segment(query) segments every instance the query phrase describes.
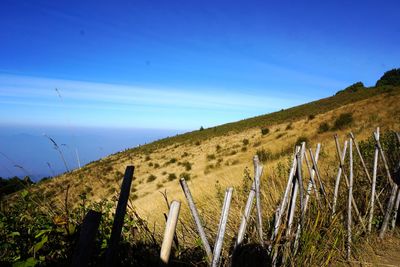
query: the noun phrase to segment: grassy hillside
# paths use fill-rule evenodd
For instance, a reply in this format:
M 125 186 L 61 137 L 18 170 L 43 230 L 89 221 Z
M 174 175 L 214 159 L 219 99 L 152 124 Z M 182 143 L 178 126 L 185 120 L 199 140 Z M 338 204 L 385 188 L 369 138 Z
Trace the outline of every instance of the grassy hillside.
M 218 222 L 224 191 L 227 186 L 234 186 L 235 190 L 225 241 L 225 257 L 230 253 L 228 249 L 237 231 L 240 217 L 251 181 L 249 179 L 253 173 L 252 158 L 256 153 L 262 162 L 264 169 L 262 180 L 262 200 L 265 228 L 270 229 L 270 223 L 285 186 L 293 149 L 295 144 L 305 140 L 308 148 L 314 148 L 317 143 L 322 143 L 319 168 L 328 188 L 332 188 L 337 166 L 333 135 L 338 134 L 342 143 L 351 130 L 358 140 L 367 140 L 377 126 L 381 126 L 381 131 L 400 130 L 400 86 L 389 86 L 366 88 L 357 85 L 345 89 L 334 96 L 277 112 L 165 139 L 109 156 L 101 160 L 89 164 L 80 169 L 43 182 L 31 187 L 30 194 L 41 199 L 46 205 L 42 208 L 51 210 L 53 218 L 62 217 L 75 207 L 81 209 L 93 205 L 107 214 L 113 208 L 110 200 L 116 200 L 124 170 L 127 165 L 135 165 L 135 179 L 132 186 L 129 205 L 131 211 L 128 222 L 139 229 L 140 235 L 152 240 L 161 238 L 165 220 L 163 214 L 167 212 L 165 200 L 160 192 L 166 193 L 169 200 L 180 200 L 183 204 L 180 218 L 183 224 L 178 227 L 178 236 L 185 248 L 199 248 L 194 226 L 178 181 L 181 176 L 188 181 L 209 236 L 210 240 L 214 240 Z M 332 252 L 329 243 L 335 242 L 335 236 L 343 236 L 343 227 L 338 224 L 324 225 L 325 220 L 307 222 L 307 227 L 321 227 L 329 230 L 325 242 L 321 243 L 321 251 L 312 256 L 312 260 L 305 254 L 301 254 L 298 259 L 292 260 L 293 264 L 306 260 L 311 264 L 323 265 L 320 261 L 340 260 L 342 255 L 339 249 Z M 309 239 L 313 246 L 319 239 Z M 368 168 L 372 169 L 372 161 L 368 160 Z M 127 241 L 130 232 L 129 228 L 126 233 Z M 362 251 L 356 251 L 356 255 L 362 255 Z M 322 219 L 328 214 L 319 214 Z M 338 246 L 343 246 L 341 238 Z M 142 219 L 148 223 L 142 225 Z M 184 259 L 184 252 L 179 257 Z M 360 190 L 366 188 L 360 185 Z

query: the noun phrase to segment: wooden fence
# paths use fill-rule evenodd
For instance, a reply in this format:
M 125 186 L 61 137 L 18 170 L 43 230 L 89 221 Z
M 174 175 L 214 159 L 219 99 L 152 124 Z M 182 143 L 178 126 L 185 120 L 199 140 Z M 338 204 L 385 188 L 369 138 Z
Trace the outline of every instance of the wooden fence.
M 266 240 L 263 230 L 262 215 L 262 208 L 260 194 L 262 186 L 261 179 L 263 168 L 257 156 L 253 157 L 254 169 L 254 177 L 244 210 L 237 236 L 235 246 L 241 245 L 246 234 L 246 229 L 255 203 L 256 211 L 256 222 L 258 241 L 264 247 L 271 258 L 273 266 L 284 265 L 287 261 L 288 248 L 294 258 L 298 252 L 300 236 L 303 230 L 305 218 L 311 197 L 315 197 L 316 202 L 321 209 L 328 209 L 333 219 L 336 214 L 339 189 L 343 179 L 347 189 L 347 211 L 346 218 L 343 222 L 346 227 L 346 247 L 347 259 L 350 260 L 352 247 L 352 230 L 356 224 L 361 227 L 366 233 L 371 233 L 376 206 L 385 215 L 379 230 L 379 237 L 383 239 L 388 229 L 395 227 L 400 201 L 400 191 L 398 187 L 399 178 L 392 177 L 393 173 L 399 177 L 400 169 L 400 159 L 396 170 L 390 170 L 387 160 L 380 141 L 379 127 L 373 134 L 375 142 L 375 148 L 372 175 L 370 174 L 354 135 L 350 133 L 341 150 L 338 137 L 334 136 L 338 160 L 338 168 L 331 202 L 318 166 L 318 162 L 321 146 L 317 144 L 315 152 L 307 148 L 305 142 L 295 148 L 286 186 L 280 203 L 276 210 L 274 223 L 270 239 Z M 180 178 L 180 183 L 201 240 L 209 265 L 215 267 L 220 265 L 221 254 L 229 213 L 233 191 L 233 187 L 228 187 L 226 191 L 213 249 L 208 240 L 189 187 L 184 178 Z M 105 260 L 105 266 L 113 266 L 116 261 L 116 255 L 134 171 L 134 166 L 127 166 L 122 184 L 121 190 Z M 76 247 L 71 266 L 87 266 L 90 261 L 90 254 L 101 217 L 99 212 L 89 211 L 82 224 L 79 240 Z M 368 211 L 365 220 L 358 207 L 353 195 L 354 187 L 354 163 L 355 154 L 359 159 L 363 170 L 371 187 Z M 174 200 L 169 207 L 164 236 L 160 253 L 160 265 L 168 265 L 179 217 L 181 203 Z M 376 191 L 377 173 L 379 161 L 383 164 L 390 188 L 390 196 L 386 203 L 381 202 Z M 287 236 L 285 246 L 278 245 L 278 236 Z M 396 133 L 397 140 L 400 146 L 400 134 Z M 297 225 L 293 226 L 296 217 Z M 303 169 L 304 163 L 307 174 Z M 355 223 L 352 218 L 358 219 Z

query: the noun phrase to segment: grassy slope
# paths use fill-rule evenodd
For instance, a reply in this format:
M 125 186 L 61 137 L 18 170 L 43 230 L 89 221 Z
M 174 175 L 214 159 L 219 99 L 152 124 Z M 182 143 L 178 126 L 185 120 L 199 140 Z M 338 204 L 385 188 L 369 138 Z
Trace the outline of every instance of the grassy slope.
M 181 173 L 189 173 L 191 177 L 190 184 L 194 197 L 198 200 L 201 212 L 208 212 L 211 217 L 218 213 L 220 203 L 214 199 L 220 188 L 230 185 L 237 186 L 241 184 L 245 168 L 252 169 L 251 159 L 257 150 L 265 149 L 278 156 L 283 151 L 290 151 L 299 136 L 305 136 L 312 142 L 308 145 L 315 145 L 317 141 L 322 143 L 325 156 L 322 166 L 327 168 L 326 175 L 330 172 L 328 164 L 333 162 L 335 156 L 331 131 L 320 134 L 316 131 L 321 122 L 331 122 L 342 112 L 352 112 L 356 120 L 351 127 L 358 139 L 364 139 L 371 134 L 374 127 L 380 126 L 384 129 L 400 130 L 400 108 L 397 103 L 400 99 L 400 88 L 379 89 L 367 89 L 353 93 L 348 92 L 285 110 L 200 131 L 193 132 L 162 140 L 137 148 L 118 153 L 87 165 L 81 169 L 46 182 L 37 187 L 49 198 L 56 197 L 60 204 L 64 201 L 65 188 L 70 185 L 69 194 L 73 203 L 77 202 L 79 194 L 86 192 L 93 201 L 112 197 L 119 189 L 119 185 L 126 165 L 133 164 L 136 168 L 131 197 L 140 214 L 151 221 L 157 221 L 160 225 L 163 220 L 162 214 L 165 210 L 165 203 L 159 191 L 167 190 L 170 199 L 184 199 L 177 179 L 169 181 L 168 174 L 175 174 L 178 178 Z M 287 157 L 283 156 L 266 164 L 263 178 L 268 187 L 264 195 L 265 200 L 274 205 L 266 205 L 266 213 L 272 213 L 282 191 L 284 181 L 271 177 L 272 169 L 276 170 L 278 162 L 287 162 Z M 260 127 L 269 126 L 270 133 L 266 136 L 261 135 Z M 187 171 L 182 163 L 189 162 L 191 169 Z M 342 139 L 349 129 L 338 132 Z M 156 179 L 150 182 L 148 180 L 149 175 L 154 175 Z M 307 120 L 310 114 L 317 115 L 313 120 Z M 249 139 L 249 145 L 243 145 L 243 139 Z M 183 211 L 183 216 L 187 216 L 187 211 Z M 290 123 L 292 129 L 287 129 Z

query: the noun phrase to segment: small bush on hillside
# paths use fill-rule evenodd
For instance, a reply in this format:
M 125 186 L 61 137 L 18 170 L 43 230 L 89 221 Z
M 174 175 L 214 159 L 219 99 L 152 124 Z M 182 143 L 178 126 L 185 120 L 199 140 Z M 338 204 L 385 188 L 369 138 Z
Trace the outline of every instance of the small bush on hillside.
M 302 136 L 298 137 L 295 144 L 297 146 L 299 146 L 303 143 L 301 142 L 305 142 L 306 144 L 310 141 L 309 140 L 306 136 Z
M 169 180 L 167 181 L 172 181 L 176 179 L 177 179 L 177 177 L 175 173 L 171 173 L 169 174 L 167 179 Z
M 351 125 L 354 119 L 353 118 L 352 113 L 342 113 L 334 122 L 333 128 L 331 129 L 336 130 L 340 130 L 345 128 Z
M 201 144 L 200 141 L 196 141 L 195 144 L 197 146 L 199 146 Z
M 279 139 L 285 135 L 285 133 L 279 133 L 276 137 L 276 139 Z
M 147 181 L 147 182 L 151 182 L 157 179 L 158 178 L 154 175 L 152 174 L 148 176 Z
M 206 156 L 207 160 L 210 160 L 208 161 L 212 160 L 216 159 L 216 158 L 215 154 L 209 154 Z
M 181 155 L 182 159 L 184 157 L 186 157 L 190 155 L 186 152 L 185 152 Z
M 396 86 L 400 86 L 400 68 L 396 69 L 393 69 L 384 73 L 384 75 L 377 81 L 376 86 L 384 86 L 389 85 Z
M 243 146 L 241 149 L 242 152 L 246 152 L 247 151 L 247 147 Z
M 315 116 L 314 114 L 310 114 L 308 117 L 308 120 L 312 120 L 316 117 Z
M 216 145 L 216 151 L 218 151 L 222 148 L 221 147 L 220 145 Z
M 266 135 L 270 132 L 269 128 L 264 127 L 264 128 L 261 129 L 261 133 L 262 135 Z
M 180 163 L 177 164 L 182 166 L 184 167 L 186 171 L 190 171 L 192 166 L 192 164 L 190 162 L 187 161 Z
M 145 161 L 147 161 L 151 160 L 151 158 L 148 154 L 147 156 L 146 154 Z
M 147 164 L 149 165 L 147 166 L 152 167 L 153 165 L 153 163 L 151 162 Z
M 203 131 L 204 129 L 202 125 L 199 130 L 199 131 Z
M 272 155 L 271 151 L 267 150 L 263 148 L 262 148 L 258 150 L 257 151 L 256 153 L 259 159 L 259 161 L 263 163 L 272 158 Z
M 322 133 L 326 132 L 330 130 L 330 127 L 328 123 L 326 122 L 324 122 L 320 124 L 318 129 L 318 133 Z
M 244 146 L 248 145 L 249 144 L 249 140 L 247 139 L 243 139 L 242 142 Z
M 154 166 L 155 169 L 159 168 L 161 166 L 157 163 L 155 163 Z
M 293 129 L 292 123 L 290 123 L 286 126 L 285 130 L 289 130 Z
M 353 84 L 350 86 L 344 89 L 337 92 L 336 95 L 342 94 L 345 93 L 354 93 L 360 90 L 361 89 L 365 89 L 365 87 L 363 83 L 362 82 L 358 82 L 354 84 Z

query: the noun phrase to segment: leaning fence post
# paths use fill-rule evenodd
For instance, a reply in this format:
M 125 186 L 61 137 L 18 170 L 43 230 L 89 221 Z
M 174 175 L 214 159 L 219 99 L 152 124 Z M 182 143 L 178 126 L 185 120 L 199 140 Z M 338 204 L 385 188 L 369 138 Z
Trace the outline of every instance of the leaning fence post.
M 251 212 L 255 195 L 255 181 L 253 181 L 246 204 L 244 212 L 239 229 L 237 239 L 236 245 L 238 245 L 243 241 L 247 226 L 248 220 L 250 217 Z
M 396 225 L 396 222 L 398 213 L 398 209 L 400 204 L 400 189 L 398 189 L 397 196 L 394 208 L 394 212 L 392 222 L 392 229 L 394 229 Z
M 200 217 L 199 217 L 197 209 L 193 200 L 191 193 L 187 184 L 184 178 L 181 178 L 180 181 L 181 186 L 187 200 L 191 213 L 196 225 L 199 234 L 203 244 L 205 250 L 207 255 L 208 261 L 211 262 L 213 257 L 211 249 L 209 244 L 203 227 L 201 223 Z
M 81 228 L 80 233 L 79 239 L 73 255 L 71 267 L 84 267 L 89 265 L 90 258 L 92 249 L 93 249 L 95 237 L 99 226 L 102 214 L 93 210 L 89 210 L 83 221 Z
M 335 137 L 335 141 L 337 152 L 339 159 L 339 167 L 335 183 L 334 194 L 333 202 L 332 207 L 332 216 L 334 216 L 336 212 L 336 206 L 339 189 L 341 176 L 342 174 L 344 162 L 345 157 L 347 148 L 347 139 L 344 143 L 344 145 L 343 152 L 340 151 L 340 147 L 337 135 L 335 134 L 334 139 Z
M 260 176 L 261 178 L 263 168 L 259 164 L 259 160 L 257 155 L 255 155 L 253 160 L 254 164 L 255 181 L 256 197 L 257 218 L 257 225 L 260 242 L 263 246 L 264 245 L 263 238 L 262 219 L 261 207 L 260 188 Z
M 226 228 L 227 220 L 228 218 L 230 205 L 233 191 L 233 187 L 229 187 L 226 191 L 220 220 L 218 230 L 214 247 L 212 262 L 211 266 L 213 267 L 217 267 L 219 262 L 221 250 L 222 250 L 223 241 Z
M 371 190 L 370 209 L 368 224 L 368 232 L 371 232 L 372 227 L 372 223 L 374 210 L 375 192 L 376 188 L 377 168 L 378 164 L 379 150 L 376 144 L 375 147 L 374 155 L 373 170 L 372 185 Z M 376 132 L 377 138 L 379 141 L 379 127 L 377 127 Z
M 396 203 L 395 204 L 394 213 L 392 221 L 392 230 L 395 227 L 398 213 L 398 211 L 400 203 L 400 190 L 399 188 L 397 195 Z M 400 159 L 398 165 L 396 169 L 397 175 L 400 175 Z M 396 134 L 396 136 L 398 140 L 399 145 L 400 143 L 400 135 L 397 131 Z M 397 177 L 398 180 L 400 177 Z M 399 180 L 396 181 L 399 182 Z
M 124 178 L 122 182 L 120 195 L 117 206 L 114 219 L 111 235 L 108 248 L 106 253 L 105 266 L 113 266 L 115 262 L 117 253 L 118 244 L 120 239 L 126 211 L 126 208 L 130 192 L 131 185 L 134 171 L 134 166 L 127 166 L 125 172 Z
M 300 152 L 300 147 L 296 145 L 295 152 L 293 157 L 293 161 L 288 180 L 287 184 L 282 201 L 279 207 L 278 214 L 274 226 L 274 228 L 271 239 L 271 244 L 272 244 L 274 240 L 278 233 L 281 224 L 281 220 L 284 212 L 285 212 L 286 206 L 288 202 L 289 195 L 292 187 L 292 183 L 294 174 L 297 168 L 297 163 L 296 154 Z M 270 246 L 270 251 L 271 249 L 271 245 Z
M 171 251 L 173 241 L 175 233 L 179 215 L 180 207 L 180 202 L 176 201 L 172 201 L 169 212 L 166 224 L 163 241 L 162 244 L 160 254 L 160 258 L 163 264 L 168 264 L 169 259 Z
M 350 136 L 353 141 L 353 145 L 355 146 L 357 153 L 359 157 L 365 173 L 368 179 L 372 186 L 373 181 L 370 176 L 369 172 L 362 155 L 359 147 L 352 132 L 350 132 Z M 376 197 L 376 200 L 382 213 L 384 213 L 384 209 L 382 204 L 379 199 L 377 195 Z M 379 126 L 378 128 L 377 127 L 379 133 Z
M 348 235 L 347 242 L 347 260 L 350 260 L 351 254 L 351 248 L 352 238 L 351 234 L 352 218 L 352 211 L 351 213 L 352 205 L 352 201 L 353 197 L 352 193 L 353 189 L 353 164 L 352 143 L 352 139 L 350 139 L 349 155 L 350 159 L 350 169 L 348 195 L 348 207 L 347 228 L 347 237 Z
M 389 181 L 389 182 L 392 186 L 392 189 L 388 203 L 382 226 L 380 231 L 379 236 L 382 239 L 384 237 L 386 229 L 388 225 L 394 204 L 395 199 L 398 187 L 396 183 L 392 180 L 391 174 L 382 148 L 378 137 L 376 133 L 374 133 L 374 137 L 380 153 L 380 155 L 384 164 L 385 170 L 386 170 Z

